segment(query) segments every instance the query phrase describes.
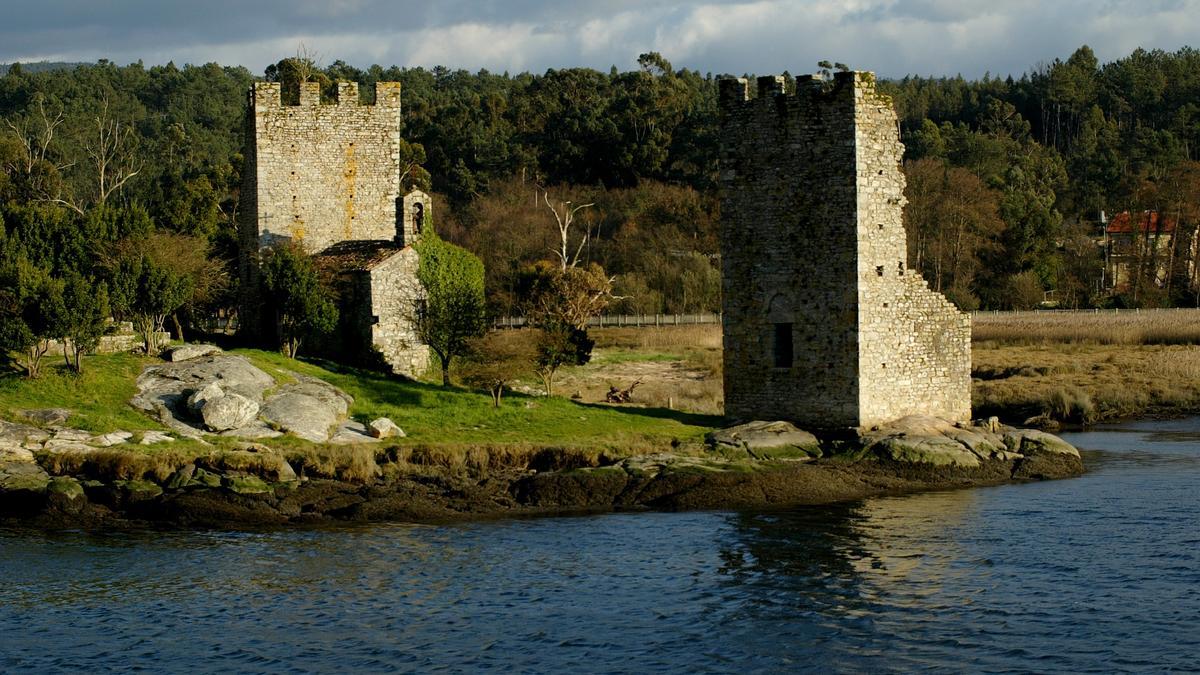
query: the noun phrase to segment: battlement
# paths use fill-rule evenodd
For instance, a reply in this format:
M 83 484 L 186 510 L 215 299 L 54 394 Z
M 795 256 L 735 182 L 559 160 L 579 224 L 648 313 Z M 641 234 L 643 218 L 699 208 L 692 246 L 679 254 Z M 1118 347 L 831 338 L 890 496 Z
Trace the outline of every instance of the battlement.
M 274 108 L 282 108 L 313 107 L 322 105 L 320 99 L 320 84 L 316 82 L 300 82 L 299 104 L 286 106 L 282 102 L 282 85 L 277 82 L 255 82 L 251 92 L 251 103 L 255 109 Z M 375 104 L 362 107 L 400 108 L 401 82 L 375 82 Z M 337 82 L 335 106 L 360 106 L 358 82 Z
M 876 91 L 874 74 L 866 71 L 835 72 L 831 82 L 818 75 L 808 74 L 796 76 L 794 90 L 789 91 L 785 76 L 757 76 L 755 83 L 756 95 L 751 95 L 750 81 L 746 78 L 725 78 L 718 81 L 719 105 L 722 112 L 732 112 L 757 100 L 765 100 L 780 96 L 796 99 L 805 98 L 823 100 L 840 98 L 850 92 L 859 92 L 863 97 L 874 96 Z

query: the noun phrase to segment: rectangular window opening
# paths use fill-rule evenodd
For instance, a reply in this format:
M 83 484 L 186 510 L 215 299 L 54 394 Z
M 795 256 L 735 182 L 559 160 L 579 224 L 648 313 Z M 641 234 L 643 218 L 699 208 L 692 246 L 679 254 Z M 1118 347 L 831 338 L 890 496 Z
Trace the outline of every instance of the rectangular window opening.
M 777 368 L 791 368 L 794 360 L 793 345 L 793 323 L 778 323 L 774 325 L 774 366 Z

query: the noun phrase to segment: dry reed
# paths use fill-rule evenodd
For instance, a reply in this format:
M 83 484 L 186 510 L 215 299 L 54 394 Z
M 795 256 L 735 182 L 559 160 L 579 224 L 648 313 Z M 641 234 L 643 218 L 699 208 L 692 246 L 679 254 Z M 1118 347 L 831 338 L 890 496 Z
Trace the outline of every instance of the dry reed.
M 1127 345 L 1183 345 L 1200 344 L 1200 309 L 1164 309 L 1157 310 L 1040 311 L 1030 312 L 979 313 L 973 316 L 973 341 L 978 342 L 993 342 L 1011 344 L 1029 344 L 1045 342 Z

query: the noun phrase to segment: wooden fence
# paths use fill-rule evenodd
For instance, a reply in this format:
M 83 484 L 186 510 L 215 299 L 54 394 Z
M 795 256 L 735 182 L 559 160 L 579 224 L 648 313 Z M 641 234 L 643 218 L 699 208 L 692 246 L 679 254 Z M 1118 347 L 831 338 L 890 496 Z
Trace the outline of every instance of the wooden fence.
M 601 328 L 616 327 L 655 327 L 688 325 L 721 324 L 721 314 L 705 313 L 697 314 L 657 314 L 607 315 L 595 317 L 589 321 L 589 327 Z M 521 328 L 526 326 L 528 322 L 525 317 L 497 317 L 492 324 L 498 329 Z

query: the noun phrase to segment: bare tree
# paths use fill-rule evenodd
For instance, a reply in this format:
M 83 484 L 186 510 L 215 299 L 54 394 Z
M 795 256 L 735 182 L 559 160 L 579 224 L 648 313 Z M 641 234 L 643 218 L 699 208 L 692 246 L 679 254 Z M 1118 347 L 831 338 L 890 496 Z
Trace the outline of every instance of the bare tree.
M 581 254 L 589 239 L 589 233 L 585 232 L 572 255 L 569 245 L 570 235 L 570 229 L 578 212 L 595 204 L 589 203 L 572 207 L 570 201 L 560 202 L 558 207 L 554 206 L 549 199 L 549 193 L 545 190 L 543 197 L 545 204 L 555 217 L 560 235 L 560 248 L 553 252 L 558 256 L 561 268 L 564 271 L 577 265 Z
M 301 41 L 298 46 L 294 62 L 295 71 L 299 82 L 306 82 L 312 80 L 316 74 L 320 71 L 321 54 L 309 48 Z
M 34 96 L 30 109 L 15 121 L 6 118 L 5 123 L 21 150 L 18 156 L 5 168 L 11 173 L 19 173 L 27 177 L 34 199 L 63 203 L 79 211 L 75 205 L 60 199 L 60 192 L 54 178 L 72 166 L 74 162 L 59 162 L 52 159 L 51 147 L 58 129 L 65 120 L 65 115 L 61 108 L 51 111 L 47 109 L 45 97 L 40 92 Z
M 104 204 L 113 193 L 119 190 L 131 179 L 140 173 L 142 165 L 135 157 L 136 138 L 131 124 L 124 124 L 110 115 L 109 102 L 107 98 L 102 101 L 100 113 L 95 117 L 96 135 L 83 141 L 82 146 L 86 155 L 95 169 L 97 183 L 96 204 Z

